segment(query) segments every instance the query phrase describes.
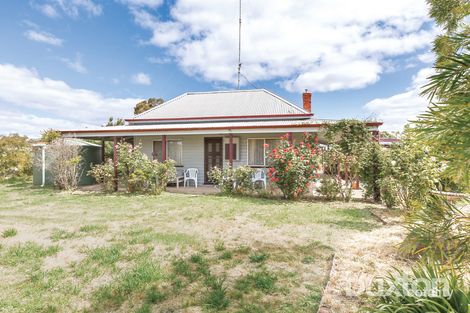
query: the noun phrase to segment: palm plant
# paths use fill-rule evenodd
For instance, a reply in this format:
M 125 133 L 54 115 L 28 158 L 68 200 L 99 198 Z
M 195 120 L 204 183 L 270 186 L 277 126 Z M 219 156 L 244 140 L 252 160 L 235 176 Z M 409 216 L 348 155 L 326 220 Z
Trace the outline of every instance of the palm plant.
M 444 266 L 461 270 L 469 269 L 470 259 L 470 219 L 453 204 L 443 197 L 435 195 L 432 195 L 420 208 L 412 212 L 407 218 L 407 222 L 405 226 L 408 231 L 407 237 L 401 245 L 401 251 L 408 255 L 415 256 L 424 256 L 438 261 Z
M 447 172 L 457 181 L 461 183 L 468 189 L 470 185 L 470 53 L 470 36 L 464 32 L 458 35 L 448 38 L 454 46 L 461 47 L 449 56 L 443 56 L 441 64 L 435 67 L 437 73 L 429 78 L 429 83 L 424 86 L 422 93 L 430 98 L 431 104 L 427 112 L 419 116 L 419 119 L 415 122 L 417 126 L 416 131 L 420 139 L 440 153 L 441 159 L 447 162 L 448 167 Z
M 470 290 L 462 275 L 457 272 L 445 269 L 439 262 L 427 260 L 424 260 L 413 267 L 410 275 L 405 274 L 402 270 L 396 270 L 383 279 L 383 284 L 376 283 L 374 290 L 377 296 L 372 298 L 372 304 L 365 310 L 369 312 L 399 313 L 397 312 L 424 313 L 468 313 L 470 306 Z

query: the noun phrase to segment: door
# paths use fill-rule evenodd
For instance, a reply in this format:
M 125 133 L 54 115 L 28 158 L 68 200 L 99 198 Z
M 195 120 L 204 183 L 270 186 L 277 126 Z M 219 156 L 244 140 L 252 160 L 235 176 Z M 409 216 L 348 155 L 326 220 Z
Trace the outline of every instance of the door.
M 205 138 L 204 143 L 204 181 L 206 184 L 210 184 L 207 173 L 215 166 L 222 168 L 223 166 L 223 155 L 222 151 L 223 143 L 223 138 L 221 137 L 219 138 Z

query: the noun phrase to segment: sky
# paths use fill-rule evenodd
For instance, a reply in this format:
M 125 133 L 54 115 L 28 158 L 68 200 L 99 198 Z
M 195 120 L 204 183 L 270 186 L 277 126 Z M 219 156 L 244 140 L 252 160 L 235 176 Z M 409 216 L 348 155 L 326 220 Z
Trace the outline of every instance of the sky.
M 17 133 L 37 138 L 43 128 L 66 129 L 101 125 L 111 116 L 118 118 L 132 118 L 133 107 L 139 100 L 155 97 L 167 100 L 189 91 L 227 90 L 236 88 L 238 56 L 238 0 L 1 0 L 0 9 L 0 134 Z M 265 88 L 300 106 L 302 93 L 306 88 L 313 92 L 312 109 L 316 118 L 335 119 L 346 118 L 377 119 L 384 122 L 382 130 L 399 130 L 427 107 L 427 101 L 419 96 L 419 90 L 433 72 L 431 44 L 438 31 L 430 18 L 425 0 L 328 0 L 249 0 L 242 0 L 242 89 Z

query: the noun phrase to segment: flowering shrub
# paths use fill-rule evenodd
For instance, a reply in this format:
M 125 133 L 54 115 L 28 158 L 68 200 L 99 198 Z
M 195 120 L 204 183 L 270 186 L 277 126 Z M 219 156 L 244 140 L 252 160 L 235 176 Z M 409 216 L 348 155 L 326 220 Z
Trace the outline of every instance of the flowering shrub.
M 308 190 L 310 182 L 315 179 L 315 173 L 318 166 L 318 150 L 311 135 L 306 133 L 303 140 L 297 144 L 290 144 L 286 136 L 281 137 L 281 142 L 279 146 L 272 149 L 267 156 L 270 167 L 267 174 L 271 182 L 276 185 L 287 199 L 293 199 L 297 198 L 303 194 Z M 268 144 L 265 148 L 270 148 Z
M 228 166 L 227 167 L 220 169 L 222 168 L 215 167 L 210 170 L 208 174 L 208 177 L 211 182 L 218 186 L 218 187 L 222 193 L 229 194 L 233 192 L 234 190 L 234 184 L 235 180 L 234 179 L 233 168 Z
M 165 189 L 168 182 L 169 181 L 175 178 L 176 172 L 174 165 L 174 161 L 170 160 L 164 162 L 152 161 L 148 159 L 147 155 L 141 152 L 141 146 L 139 145 L 134 147 L 127 143 L 120 143 L 118 146 L 118 153 L 119 157 L 118 168 L 120 180 L 124 183 L 128 192 L 142 192 L 158 194 Z
M 87 175 L 92 176 L 102 187 L 104 191 L 109 192 L 114 191 L 114 169 L 113 165 L 112 160 L 109 160 L 103 164 L 97 164 L 92 166 L 90 171 L 88 171 Z
M 223 194 L 224 193 L 229 194 L 234 192 L 243 193 L 248 193 L 253 190 L 252 175 L 254 171 L 251 167 L 247 166 L 242 166 L 235 168 L 233 168 L 227 165 L 226 167 L 222 169 L 215 167 L 208 173 L 210 181 L 217 185 Z
M 235 190 L 240 193 L 248 193 L 252 191 L 254 187 L 253 184 L 252 180 L 253 174 L 255 170 L 252 168 L 248 166 L 239 166 L 241 167 L 237 167 L 234 171 L 234 175 L 235 183 L 236 185 Z

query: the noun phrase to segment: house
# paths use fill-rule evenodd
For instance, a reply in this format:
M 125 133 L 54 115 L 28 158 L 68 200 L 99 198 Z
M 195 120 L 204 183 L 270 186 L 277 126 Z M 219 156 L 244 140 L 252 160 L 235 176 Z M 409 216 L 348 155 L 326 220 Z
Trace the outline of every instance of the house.
M 264 89 L 255 90 L 216 91 L 210 92 L 189 92 L 172 99 L 147 111 L 126 120 L 127 125 L 62 131 L 63 136 L 85 139 L 112 140 L 116 143 L 119 140 L 125 140 L 135 143 L 141 143 L 143 150 L 150 158 L 160 160 L 173 159 L 179 169 L 195 168 L 199 169 L 198 184 L 209 183 L 207 173 L 214 166 L 222 167 L 229 163 L 234 166 L 247 165 L 257 168 L 266 168 L 266 144 L 274 145 L 281 135 L 288 134 L 289 140 L 300 140 L 304 132 L 315 133 L 319 141 L 323 141 L 320 131 L 322 126 L 332 121 L 316 119 L 311 108 L 311 93 L 306 90 L 302 96 L 302 108 Z M 377 134 L 381 122 L 368 122 L 369 130 Z

